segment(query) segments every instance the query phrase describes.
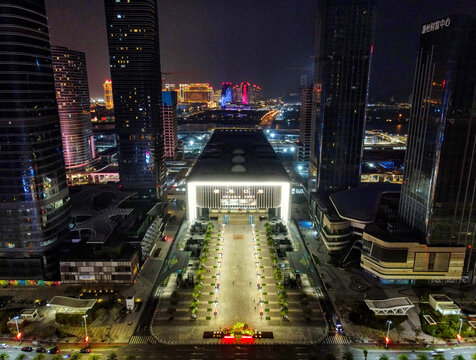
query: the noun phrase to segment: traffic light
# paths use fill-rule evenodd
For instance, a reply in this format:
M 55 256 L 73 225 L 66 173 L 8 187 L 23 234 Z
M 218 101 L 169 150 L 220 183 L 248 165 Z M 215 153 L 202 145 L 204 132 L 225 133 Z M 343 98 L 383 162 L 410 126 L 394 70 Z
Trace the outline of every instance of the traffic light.
M 22 333 L 20 332 L 18 332 L 16 336 L 17 341 L 18 340 L 21 340 L 22 336 Z
M 390 339 L 387 335 L 385 338 L 385 341 L 387 345 L 388 345 L 390 341 Z
M 84 340 L 86 344 L 87 343 L 89 342 L 89 336 L 86 336 Z
M 458 341 L 461 342 L 462 340 L 462 338 L 460 334 L 457 334 L 456 336 Z

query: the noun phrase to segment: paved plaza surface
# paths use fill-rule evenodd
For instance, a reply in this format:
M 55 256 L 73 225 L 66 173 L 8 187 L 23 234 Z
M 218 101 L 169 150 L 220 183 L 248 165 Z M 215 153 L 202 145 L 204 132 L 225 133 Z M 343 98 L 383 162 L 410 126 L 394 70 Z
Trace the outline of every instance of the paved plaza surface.
M 215 339 L 203 339 L 203 332 L 227 328 L 239 322 L 246 324 L 251 328 L 260 331 L 273 331 L 274 339 L 260 339 L 260 343 L 313 343 L 321 340 L 325 330 L 325 323 L 314 290 L 304 276 L 302 289 L 286 289 L 289 312 L 287 321 L 283 319 L 278 295 L 277 281 L 274 277 L 271 259 L 274 253 L 273 247 L 267 244 L 265 230 L 263 224 L 256 224 L 255 240 L 251 224 L 227 224 L 223 229 L 221 224 L 215 222 L 203 275 L 202 286 L 196 320 L 191 318 L 190 305 L 192 300 L 191 289 L 176 289 L 176 277 L 172 276 L 162 294 L 161 300 L 151 325 L 151 333 L 162 343 L 216 343 L 220 341 Z M 309 304 L 306 310 L 313 315 L 305 315 L 300 300 L 301 292 L 306 292 L 309 296 Z M 175 311 L 171 311 L 170 295 L 176 290 L 180 296 Z

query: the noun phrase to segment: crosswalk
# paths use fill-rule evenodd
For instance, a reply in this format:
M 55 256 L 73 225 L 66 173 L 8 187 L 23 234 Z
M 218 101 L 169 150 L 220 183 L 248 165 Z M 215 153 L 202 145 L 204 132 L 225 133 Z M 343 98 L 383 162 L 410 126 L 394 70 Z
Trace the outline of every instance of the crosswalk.
M 150 336 L 132 336 L 129 341 L 129 344 L 157 344 L 157 340 L 152 336 L 148 335 Z
M 334 335 L 328 335 L 322 342 L 322 344 L 349 344 L 351 343 L 350 339 L 346 336 L 344 335 L 336 334 Z

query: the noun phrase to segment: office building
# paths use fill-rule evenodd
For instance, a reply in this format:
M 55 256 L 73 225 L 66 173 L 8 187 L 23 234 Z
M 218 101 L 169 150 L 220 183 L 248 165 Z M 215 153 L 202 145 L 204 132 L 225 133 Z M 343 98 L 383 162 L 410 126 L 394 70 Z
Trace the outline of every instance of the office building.
M 90 103 L 87 74 L 85 54 L 82 52 L 71 50 L 65 47 L 53 46 L 51 48 L 53 72 L 54 76 L 58 109 L 60 120 L 64 159 L 66 169 L 68 170 L 85 168 L 90 162 L 94 155 L 94 142 L 91 122 Z
M 110 80 L 106 80 L 103 84 L 104 92 L 104 96 L 105 106 L 107 110 L 110 110 L 114 108 L 113 97 L 112 87 L 112 83 Z
M 318 5 L 317 36 L 314 82 L 316 92 L 312 126 L 310 177 L 310 190 L 325 193 L 353 188 L 359 185 L 367 96 L 374 24 L 374 0 L 321 0 Z
M 426 244 L 433 246 L 445 245 L 456 246 L 467 246 L 467 255 L 465 272 L 473 271 L 474 261 L 472 254 L 476 236 L 476 119 L 475 115 L 476 101 L 476 18 L 460 14 L 440 18 L 423 25 L 420 37 L 420 44 L 415 74 L 403 184 L 399 215 L 409 227 L 419 232 Z
M 2 154 L 0 160 L 0 280 L 19 280 L 31 283 L 59 278 L 58 255 L 58 247 L 68 230 L 70 206 L 61 141 L 60 123 L 56 101 L 47 19 L 43 0 L 3 0 L 0 4 L 0 77 L 5 80 L 2 84 L 2 100 L 0 104 L 0 146 Z
M 124 190 L 136 191 L 141 198 L 152 198 L 160 194 L 160 188 L 164 181 L 166 172 L 163 150 L 163 130 L 161 106 L 162 102 L 161 95 L 162 91 L 158 25 L 158 9 L 156 0 L 138 0 L 131 2 L 111 0 L 105 0 L 105 8 L 111 76 L 114 85 L 113 90 L 114 112 L 116 123 L 115 127 L 119 142 L 119 170 L 121 185 Z
M 162 91 L 162 112 L 163 122 L 164 144 L 164 152 L 166 160 L 176 160 L 178 153 L 178 124 L 176 112 L 177 100 L 177 92 L 173 91 Z
M 221 98 L 220 103 L 222 107 L 224 107 L 232 102 L 232 86 L 231 82 L 224 82 L 222 83 Z
M 297 161 L 308 162 L 310 158 L 311 138 L 312 109 L 313 92 L 313 88 L 312 84 L 308 84 L 308 81 L 306 76 L 301 77 L 300 98 L 301 103 L 300 108 L 300 121 L 298 154 Z

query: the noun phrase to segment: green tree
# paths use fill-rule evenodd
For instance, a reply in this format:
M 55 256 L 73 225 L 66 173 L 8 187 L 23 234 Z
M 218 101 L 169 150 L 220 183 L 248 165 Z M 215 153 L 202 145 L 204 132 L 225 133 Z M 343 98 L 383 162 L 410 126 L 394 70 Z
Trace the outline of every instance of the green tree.
M 325 357 L 325 360 L 337 360 L 336 356 L 332 353 L 327 353 Z
M 34 360 L 45 360 L 46 356 L 44 354 L 40 353 L 36 355 L 33 359 Z
M 423 353 L 419 353 L 418 355 L 417 353 L 417 360 L 428 360 L 428 359 L 427 355 Z
M 82 355 L 79 353 L 77 352 L 73 354 L 70 359 L 73 360 L 81 360 Z
M 445 360 L 447 359 L 443 356 L 445 355 L 439 354 L 437 355 L 432 359 L 437 360 Z
M 98 355 L 91 355 L 89 358 L 89 360 L 99 360 L 100 358 L 100 356 Z
M 28 357 L 27 358 L 26 354 L 20 354 L 14 359 L 17 360 L 26 360 Z
M 114 352 L 112 352 L 107 356 L 107 360 L 117 360 L 118 358 L 117 354 Z
M 465 360 L 464 356 L 460 354 L 459 355 L 455 355 L 453 358 L 453 360 Z
M 367 360 L 368 354 L 368 350 L 366 349 L 363 350 L 364 358 L 366 360 Z
M 401 354 L 398 356 L 398 360 L 407 360 L 409 359 L 407 355 L 405 354 Z
M 62 360 L 62 356 L 59 354 L 54 355 L 51 359 L 54 360 Z
M 476 354 L 473 354 L 472 356 L 472 360 L 476 360 Z
M 352 352 L 348 351 L 345 351 L 343 355 L 342 360 L 354 360 L 354 356 L 353 356 Z
M 0 360 L 6 360 L 10 359 L 10 356 L 6 353 L 0 353 Z
M 389 360 L 389 356 L 385 354 L 382 354 L 379 358 L 379 360 Z

